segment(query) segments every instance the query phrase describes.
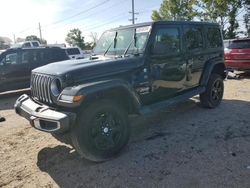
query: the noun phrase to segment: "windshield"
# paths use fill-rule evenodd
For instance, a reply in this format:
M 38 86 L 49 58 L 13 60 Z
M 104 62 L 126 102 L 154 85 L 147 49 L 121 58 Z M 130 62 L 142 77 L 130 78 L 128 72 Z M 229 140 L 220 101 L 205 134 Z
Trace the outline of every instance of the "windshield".
M 152 26 L 143 26 L 145 27 L 132 28 L 114 31 L 107 31 L 103 33 L 103 34 L 97 43 L 96 48 L 95 46 L 94 52 L 95 54 L 114 55 L 121 55 L 125 53 L 141 53 L 144 51 L 151 27 Z
M 232 41 L 232 42 L 233 43 L 229 44 L 228 48 L 231 49 L 239 49 L 250 48 L 250 40 L 240 40 L 236 41 Z

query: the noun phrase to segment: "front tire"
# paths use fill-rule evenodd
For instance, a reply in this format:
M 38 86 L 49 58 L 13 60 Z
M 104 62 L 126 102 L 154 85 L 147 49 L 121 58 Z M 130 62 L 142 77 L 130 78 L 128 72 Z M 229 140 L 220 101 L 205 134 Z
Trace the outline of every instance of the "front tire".
M 200 94 L 200 101 L 203 107 L 210 108 L 214 108 L 218 106 L 221 102 L 223 97 L 224 91 L 224 83 L 221 75 L 217 74 L 211 74 L 210 78 L 207 85 L 206 90 L 204 93 Z
M 84 109 L 78 114 L 78 118 L 75 126 L 71 132 L 71 139 L 74 147 L 79 154 L 83 157 L 89 160 L 97 162 L 105 161 L 113 157 L 121 151 L 128 142 L 130 133 L 129 129 L 129 125 L 128 116 L 125 110 L 119 105 L 109 100 L 100 100 L 90 105 L 85 109 Z

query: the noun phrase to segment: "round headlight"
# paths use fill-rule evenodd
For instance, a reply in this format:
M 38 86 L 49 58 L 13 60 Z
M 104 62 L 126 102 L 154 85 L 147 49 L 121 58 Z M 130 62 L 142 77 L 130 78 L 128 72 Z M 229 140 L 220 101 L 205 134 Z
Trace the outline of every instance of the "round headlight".
M 55 95 L 56 97 L 61 93 L 62 87 L 61 80 L 57 78 L 53 80 L 50 87 L 51 91 L 54 97 Z

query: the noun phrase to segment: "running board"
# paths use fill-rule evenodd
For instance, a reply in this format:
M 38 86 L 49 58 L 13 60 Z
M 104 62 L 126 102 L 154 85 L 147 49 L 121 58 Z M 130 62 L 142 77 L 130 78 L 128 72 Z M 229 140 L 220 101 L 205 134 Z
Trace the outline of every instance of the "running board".
M 153 111 L 158 110 L 165 107 L 175 104 L 179 102 L 184 101 L 194 96 L 204 92 L 206 88 L 201 86 L 196 88 L 189 91 L 185 92 L 187 93 L 181 94 L 173 98 L 169 99 L 159 102 L 150 105 L 146 105 L 141 108 L 140 113 L 142 115 L 146 115 L 153 112 Z

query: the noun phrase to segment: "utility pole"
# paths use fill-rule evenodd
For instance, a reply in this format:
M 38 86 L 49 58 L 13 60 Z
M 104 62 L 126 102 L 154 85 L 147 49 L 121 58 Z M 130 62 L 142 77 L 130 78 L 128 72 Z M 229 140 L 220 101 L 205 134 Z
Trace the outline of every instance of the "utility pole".
M 138 14 L 136 15 L 140 14 L 138 13 L 135 13 L 134 6 L 134 0 L 132 0 L 132 11 L 128 13 L 132 14 L 132 19 L 129 19 L 129 21 L 132 21 L 132 24 L 135 24 L 135 20 L 137 20 L 137 18 L 135 18 L 135 15 Z
M 16 42 L 16 38 L 14 33 L 13 37 L 14 41 L 14 45 Z
M 132 0 L 132 24 L 135 24 L 135 18 L 134 5 L 134 0 Z
M 40 35 L 40 39 L 41 41 L 40 42 L 42 43 L 42 34 L 40 22 L 39 23 L 39 29 L 38 27 Z

